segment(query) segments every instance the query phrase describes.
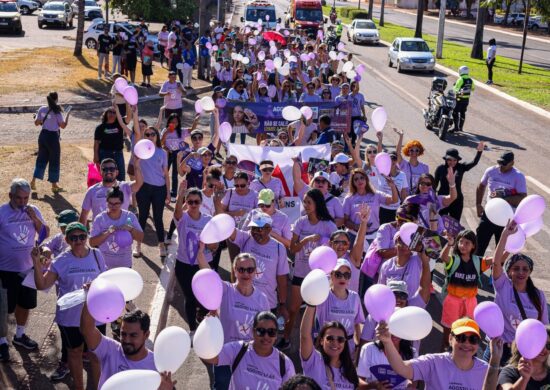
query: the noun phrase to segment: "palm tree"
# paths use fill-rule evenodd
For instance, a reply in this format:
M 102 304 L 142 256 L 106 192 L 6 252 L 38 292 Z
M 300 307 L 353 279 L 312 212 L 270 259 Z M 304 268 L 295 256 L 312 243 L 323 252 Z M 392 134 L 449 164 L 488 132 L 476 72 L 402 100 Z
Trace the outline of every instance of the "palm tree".
M 478 59 L 483 59 L 483 33 L 486 16 L 487 8 L 481 4 L 479 5 L 477 14 L 475 35 L 472 47 L 471 58 Z
M 73 55 L 77 57 L 81 57 L 82 55 L 83 38 L 84 30 L 84 23 L 85 15 L 84 17 L 85 5 L 85 0 L 80 0 L 78 3 L 78 15 L 77 32 L 74 51 Z
M 417 16 L 415 33 L 415 37 L 418 38 L 422 38 L 422 26 L 423 22 L 424 4 L 424 0 L 418 0 L 417 5 Z

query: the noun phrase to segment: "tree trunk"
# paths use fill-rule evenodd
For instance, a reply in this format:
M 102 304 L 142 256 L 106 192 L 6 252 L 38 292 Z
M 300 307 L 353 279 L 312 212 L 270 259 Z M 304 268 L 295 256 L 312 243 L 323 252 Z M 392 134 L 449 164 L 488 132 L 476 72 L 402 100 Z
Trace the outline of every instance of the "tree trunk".
M 483 32 L 485 19 L 485 15 L 487 11 L 487 7 L 479 7 L 478 9 L 476 23 L 476 28 L 474 40 L 471 53 L 471 58 L 478 59 L 483 59 Z
M 82 55 L 83 38 L 84 28 L 84 20 L 85 2 L 82 0 L 78 2 L 78 16 L 77 31 L 74 50 L 73 55 L 77 57 L 81 57 Z
M 382 0 L 381 3 L 381 9 L 380 13 L 379 26 L 384 26 L 384 18 L 385 4 L 385 0 Z
M 508 17 L 509 16 L 512 3 L 513 2 L 507 2 L 506 5 L 505 13 L 504 18 L 502 23 L 505 27 L 507 25 Z
M 368 11 L 369 19 L 373 19 L 373 4 L 374 6 L 373 1 L 375 0 L 369 0 L 368 9 Z
M 522 45 L 521 50 L 520 61 L 518 70 L 518 74 L 521 74 L 523 65 L 525 47 L 529 21 L 530 12 L 531 8 L 530 1 L 528 1 L 524 8 L 525 10 L 525 16 L 523 30 Z
M 422 38 L 422 26 L 423 22 L 424 4 L 424 0 L 418 0 L 417 5 L 417 16 L 415 33 L 415 37 L 418 38 Z
M 211 14 L 208 10 L 209 4 L 210 6 L 210 1 L 206 0 L 202 0 L 199 4 L 199 37 L 202 37 L 209 28 L 209 22 L 211 18 Z M 204 75 L 203 68 L 203 64 L 199 58 L 198 69 L 198 75 Z M 210 67 L 210 64 L 205 65 Z

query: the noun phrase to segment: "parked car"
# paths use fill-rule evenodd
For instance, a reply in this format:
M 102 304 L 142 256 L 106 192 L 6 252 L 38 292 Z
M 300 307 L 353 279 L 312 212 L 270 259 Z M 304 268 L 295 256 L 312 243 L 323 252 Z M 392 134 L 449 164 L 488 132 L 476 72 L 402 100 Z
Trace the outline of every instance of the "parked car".
M 427 43 L 422 38 L 407 38 L 399 37 L 394 40 L 388 51 L 388 66 L 391 67 L 395 64 L 399 73 L 405 70 L 409 70 L 416 71 L 418 70 L 427 71 L 433 74 L 435 65 L 435 59 Z
M 10 31 L 16 34 L 22 34 L 21 13 L 20 15 L 19 9 L 16 2 L 12 0 L 0 0 L 0 31 Z
M 536 15 L 538 16 L 531 17 L 528 22 L 528 28 L 533 30 L 535 31 L 539 29 L 547 29 L 548 31 L 549 26 L 548 21 L 543 21 L 541 16 Z
M 100 15 L 99 17 L 102 17 L 102 9 L 97 4 L 95 0 L 84 0 L 84 16 L 85 20 L 92 20 L 98 17 L 96 16 Z M 75 0 L 71 6 L 72 10 L 76 17 L 78 16 L 78 9 L 80 0 Z
M 60 1 L 48 1 L 40 11 L 38 15 L 38 27 L 41 28 L 52 25 L 59 26 L 66 28 L 72 28 L 73 24 L 74 14 L 68 2 Z
M 521 25 L 524 23 L 525 15 L 524 13 L 510 13 L 508 16 L 506 24 L 514 26 L 515 25 Z M 503 24 L 504 22 L 504 15 L 495 15 L 494 19 L 494 23 L 499 24 Z
M 34 1 L 28 0 L 17 0 L 17 4 L 22 15 L 27 15 L 31 14 L 40 8 L 40 4 Z
M 379 44 L 379 32 L 375 24 L 372 20 L 368 19 L 354 19 L 347 29 L 347 39 L 355 44 L 365 42 L 375 44 Z

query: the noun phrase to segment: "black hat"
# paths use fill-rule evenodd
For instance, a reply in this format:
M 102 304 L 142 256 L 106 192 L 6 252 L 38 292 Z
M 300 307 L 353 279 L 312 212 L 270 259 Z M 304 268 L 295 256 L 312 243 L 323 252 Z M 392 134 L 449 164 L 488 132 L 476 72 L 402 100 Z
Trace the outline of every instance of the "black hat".
M 497 161 L 498 164 L 501 165 L 506 165 L 513 161 L 514 161 L 514 153 L 512 152 L 504 152 Z
M 176 71 L 170 70 L 168 73 L 169 77 L 171 75 L 177 75 Z
M 224 88 L 220 86 L 216 86 L 213 90 L 213 92 L 223 92 L 221 93 L 225 92 L 225 88 Z
M 447 150 L 445 156 L 444 155 L 443 159 L 446 160 L 450 158 L 459 161 L 462 159 L 459 154 L 458 150 L 454 148 L 451 148 Z

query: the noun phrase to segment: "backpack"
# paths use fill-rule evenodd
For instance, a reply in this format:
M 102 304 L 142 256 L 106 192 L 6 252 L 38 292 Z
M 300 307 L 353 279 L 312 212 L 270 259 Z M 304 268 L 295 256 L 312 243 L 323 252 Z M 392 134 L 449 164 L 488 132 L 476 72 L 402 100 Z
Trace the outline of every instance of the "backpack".
M 443 299 L 447 294 L 447 287 L 452 276 L 458 268 L 462 260 L 460 259 L 459 255 L 453 255 L 453 260 L 450 266 L 445 266 L 446 275 L 444 285 L 442 289 Z M 481 277 L 481 258 L 476 255 L 472 255 L 472 259 L 477 274 L 478 280 L 478 285 L 481 289 L 482 286 Z
M 249 344 L 248 342 L 244 342 L 242 346 L 235 359 L 231 367 L 231 373 L 233 374 L 236 370 L 240 362 L 244 356 L 244 355 L 247 351 Z M 286 366 L 285 355 L 280 351 L 278 351 L 279 357 L 279 368 L 281 379 L 282 381 L 286 372 Z

